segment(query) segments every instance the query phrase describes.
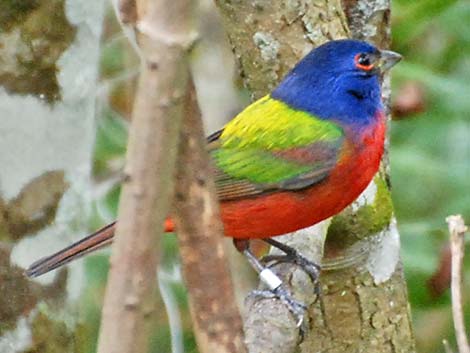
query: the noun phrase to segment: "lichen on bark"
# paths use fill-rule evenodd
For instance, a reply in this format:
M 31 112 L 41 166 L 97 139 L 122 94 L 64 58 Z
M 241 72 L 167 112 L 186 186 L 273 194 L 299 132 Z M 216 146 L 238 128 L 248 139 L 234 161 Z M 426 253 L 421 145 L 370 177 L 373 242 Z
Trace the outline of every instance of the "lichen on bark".
M 346 21 L 339 1 L 333 0 L 312 1 L 304 0 L 274 1 L 267 0 L 245 1 L 235 2 L 223 0 L 215 0 L 223 16 L 224 25 L 239 65 L 240 72 L 245 84 L 255 98 L 259 98 L 273 89 L 283 76 L 293 67 L 295 63 L 315 46 L 332 39 L 345 38 L 348 32 Z
M 0 293 L 4 294 L 0 296 L 0 338 L 7 331 L 13 329 L 17 323 L 17 320 L 23 315 L 28 315 L 35 307 L 37 303 L 43 300 L 56 300 L 63 298 L 66 282 L 66 277 L 65 273 L 57 277 L 50 285 L 42 286 L 34 282 L 28 280 L 24 275 L 24 269 L 9 263 L 11 248 L 4 243 L 0 243 Z
M 35 281 L 24 276 L 24 267 L 67 241 L 68 232 L 75 226 L 83 233 L 86 217 L 88 196 L 85 190 L 89 178 L 94 130 L 94 109 L 102 1 L 93 0 L 80 2 L 64 0 L 7 0 L 0 3 L 0 108 L 2 137 L 0 141 L 1 149 L 8 152 L 1 154 L 0 197 L 0 352 L 79 352 L 80 326 L 73 321 L 68 299 L 79 292 L 79 271 L 63 271 Z
M 389 280 L 381 285 L 376 285 L 371 275 L 366 272 L 359 272 L 355 267 L 338 271 L 327 272 L 322 274 L 322 295 L 319 305 L 311 307 L 310 316 L 314 318 L 312 322 L 312 328 L 308 337 L 301 347 L 301 352 L 343 352 L 348 351 L 355 352 L 366 351 L 372 353 L 398 352 L 403 353 L 414 352 L 414 344 L 411 325 L 407 311 L 408 305 L 406 287 L 400 284 L 402 280 L 401 267 L 397 270 Z
M 23 95 L 30 94 L 40 97 L 50 104 L 59 100 L 61 95 L 57 77 L 58 72 L 57 61 L 73 41 L 75 37 L 76 29 L 68 20 L 65 14 L 64 4 L 65 0 L 28 0 L 24 1 L 14 0 L 0 1 L 0 41 L 2 45 L 0 49 L 0 83 L 8 92 Z
M 25 0 L 21 1 L 15 0 L 4 0 L 0 6 L 0 24 L 1 32 L 8 31 L 16 24 L 23 22 L 28 15 L 33 11 L 38 8 L 40 4 L 40 0 Z
M 43 228 L 53 221 L 56 213 L 59 202 L 64 193 L 68 189 L 68 184 L 65 180 L 63 171 L 51 171 L 46 172 L 30 181 L 21 191 L 16 197 L 8 202 L 0 199 L 0 240 L 5 240 L 13 241 L 18 240 L 25 235 L 33 233 Z
M 73 334 L 66 326 L 64 322 L 60 321 L 55 322 L 46 314 L 39 312 L 34 319 L 32 323 L 32 335 L 33 345 L 24 353 L 38 353 L 42 352 L 55 353 L 71 351 L 74 351 L 74 346 L 72 338 Z

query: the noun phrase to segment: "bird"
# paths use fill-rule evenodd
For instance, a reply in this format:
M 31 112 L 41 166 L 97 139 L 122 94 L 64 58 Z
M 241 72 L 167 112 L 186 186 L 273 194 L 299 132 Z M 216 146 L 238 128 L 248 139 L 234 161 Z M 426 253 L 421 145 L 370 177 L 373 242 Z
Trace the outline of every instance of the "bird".
M 207 137 L 207 148 L 210 158 L 225 236 L 232 237 L 238 250 L 247 251 L 250 239 L 262 239 L 289 254 L 293 252 L 271 237 L 308 227 L 337 214 L 354 201 L 370 183 L 378 170 L 383 153 L 386 128 L 386 118 L 381 97 L 381 76 L 403 58 L 398 53 L 380 49 L 364 41 L 349 39 L 328 41 L 315 48 L 297 63 L 272 92 L 249 105 L 218 131 Z M 26 271 L 27 276 L 36 277 L 111 243 L 117 222 L 113 222 L 81 240 L 32 264 Z M 177 231 L 170 216 L 165 222 L 165 232 Z

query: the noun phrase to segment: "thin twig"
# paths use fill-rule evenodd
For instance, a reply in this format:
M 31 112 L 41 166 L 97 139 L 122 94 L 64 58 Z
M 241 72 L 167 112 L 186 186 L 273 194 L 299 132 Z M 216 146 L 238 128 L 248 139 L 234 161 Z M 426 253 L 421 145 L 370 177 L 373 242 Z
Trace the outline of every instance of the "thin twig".
M 452 259 L 451 291 L 452 297 L 452 309 L 455 333 L 459 351 L 459 353 L 470 353 L 470 349 L 466 333 L 463 315 L 462 298 L 462 267 L 464 252 L 464 235 L 467 230 L 467 228 L 461 215 L 454 215 L 446 218 L 450 234 L 450 238 Z

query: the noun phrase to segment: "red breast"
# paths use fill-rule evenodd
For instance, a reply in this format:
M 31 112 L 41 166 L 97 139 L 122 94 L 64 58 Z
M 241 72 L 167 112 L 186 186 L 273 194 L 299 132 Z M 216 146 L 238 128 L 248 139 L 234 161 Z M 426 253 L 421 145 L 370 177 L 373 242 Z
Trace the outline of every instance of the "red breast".
M 222 218 L 226 236 L 237 238 L 265 238 L 292 232 L 315 224 L 338 213 L 356 199 L 368 185 L 378 170 L 383 152 L 385 132 L 385 119 L 383 113 L 376 115 L 376 123 L 364 129 L 359 133 L 345 130 L 347 144 L 340 159 L 328 178 L 321 182 L 311 187 L 301 191 L 275 193 L 247 199 L 229 201 L 221 203 Z

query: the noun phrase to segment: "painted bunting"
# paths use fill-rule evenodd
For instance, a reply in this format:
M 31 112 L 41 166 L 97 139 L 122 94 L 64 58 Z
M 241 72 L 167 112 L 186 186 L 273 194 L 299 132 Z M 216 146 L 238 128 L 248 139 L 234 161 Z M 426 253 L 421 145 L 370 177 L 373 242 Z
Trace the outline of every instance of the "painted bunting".
M 390 51 L 380 50 L 365 42 L 354 40 L 338 40 L 329 42 L 314 49 L 297 64 L 271 93 L 251 104 L 224 127 L 207 138 L 208 150 L 211 158 L 225 235 L 234 238 L 241 244 L 252 238 L 268 238 L 301 229 L 315 224 L 338 213 L 355 200 L 371 181 L 378 169 L 383 152 L 386 123 L 381 98 L 380 75 L 399 61 L 402 56 Z M 115 223 L 112 223 L 74 244 L 32 265 L 26 272 L 29 276 L 38 276 L 110 243 L 114 235 Z M 175 229 L 170 217 L 165 223 L 165 231 L 170 232 Z

